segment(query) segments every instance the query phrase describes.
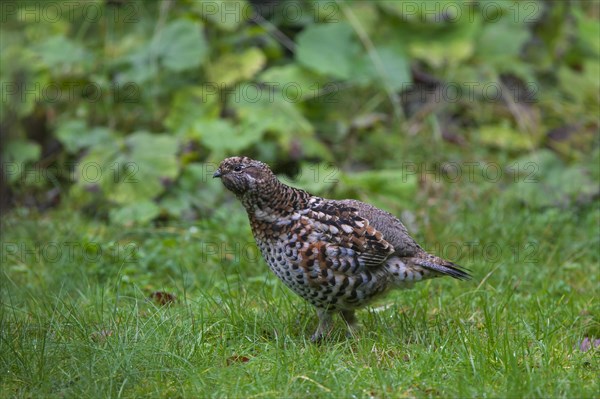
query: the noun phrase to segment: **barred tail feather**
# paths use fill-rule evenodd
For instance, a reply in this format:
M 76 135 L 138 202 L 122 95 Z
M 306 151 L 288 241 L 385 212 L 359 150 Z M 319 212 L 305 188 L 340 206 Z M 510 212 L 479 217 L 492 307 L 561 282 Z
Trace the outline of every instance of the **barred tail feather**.
M 461 280 L 467 280 L 471 279 L 471 275 L 469 272 L 469 270 L 461 266 L 434 256 L 430 256 L 429 258 L 425 259 L 419 258 L 413 259 L 414 263 L 425 268 L 429 270 Z

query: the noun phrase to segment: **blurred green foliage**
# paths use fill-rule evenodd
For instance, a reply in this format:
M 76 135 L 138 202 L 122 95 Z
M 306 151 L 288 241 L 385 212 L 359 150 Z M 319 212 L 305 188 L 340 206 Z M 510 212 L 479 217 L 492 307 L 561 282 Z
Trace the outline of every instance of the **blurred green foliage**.
M 344 167 L 332 181 L 302 172 L 297 183 L 320 194 L 362 197 L 362 191 L 408 203 L 417 188 L 417 176 L 406 176 L 399 166 L 403 160 L 422 162 L 473 159 L 507 162 L 526 158 L 550 167 L 542 172 L 550 197 L 530 185 L 511 188 L 515 199 L 537 206 L 557 206 L 581 190 L 588 196 L 596 194 L 597 170 L 589 177 L 586 163 L 598 161 L 598 118 L 600 83 L 600 28 L 597 2 L 490 1 L 486 2 L 454 1 L 214 1 L 148 2 L 113 0 L 86 2 L 7 2 L 2 5 L 1 58 L 3 164 L 13 203 L 43 206 L 59 195 L 72 206 L 126 225 L 179 217 L 194 218 L 218 204 L 223 194 L 220 185 L 207 183 L 218 161 L 227 155 L 246 154 L 276 165 L 276 171 L 292 176 L 319 164 L 322 172 L 332 164 Z

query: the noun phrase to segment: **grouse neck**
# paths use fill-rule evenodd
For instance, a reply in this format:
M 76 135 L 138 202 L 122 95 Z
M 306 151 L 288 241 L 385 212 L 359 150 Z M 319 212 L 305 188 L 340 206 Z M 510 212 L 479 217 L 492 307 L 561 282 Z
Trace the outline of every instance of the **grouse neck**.
M 249 214 L 261 213 L 260 214 L 268 213 L 276 215 L 283 215 L 291 213 L 295 210 L 305 208 L 308 204 L 311 195 L 305 191 L 285 185 L 275 178 L 268 183 L 263 185 L 259 190 L 253 190 L 246 193 L 242 196 L 241 201 Z

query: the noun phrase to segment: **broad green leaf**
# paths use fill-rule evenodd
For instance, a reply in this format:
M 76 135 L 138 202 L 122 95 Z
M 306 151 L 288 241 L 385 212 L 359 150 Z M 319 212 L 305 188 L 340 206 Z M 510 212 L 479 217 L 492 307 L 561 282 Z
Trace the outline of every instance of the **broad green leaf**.
M 138 202 L 115 208 L 110 210 L 109 216 L 112 223 L 128 227 L 139 224 L 143 225 L 148 223 L 160 215 L 160 207 L 151 201 L 140 201 Z
M 221 111 L 221 98 L 222 94 L 218 86 L 213 83 L 207 82 L 205 85 L 188 87 L 177 91 L 170 105 L 168 115 L 165 121 L 165 125 L 169 130 L 178 134 L 183 134 L 199 120 L 218 118 Z
M 77 162 L 74 177 L 76 184 L 81 187 L 86 188 L 97 186 L 104 192 L 111 190 L 114 185 L 119 181 L 116 160 L 120 150 L 123 146 L 123 139 L 119 138 L 112 142 L 102 142 L 89 149 L 81 159 Z
M 3 171 L 9 183 L 14 183 L 23 178 L 23 177 L 27 178 L 28 177 L 26 172 L 27 166 L 26 164 L 38 161 L 41 154 L 41 146 L 37 143 L 22 139 L 16 139 L 6 143 L 2 149 L 2 153 Z
M 136 132 L 124 139 L 119 139 L 106 143 L 102 143 L 91 148 L 78 164 L 76 176 L 77 184 L 82 187 L 99 187 L 108 199 L 120 204 L 130 204 L 137 201 L 150 200 L 164 191 L 164 181 L 174 180 L 178 172 L 178 165 L 176 155 L 178 147 L 178 142 L 176 138 L 163 134 L 152 134 L 144 132 Z
M 256 73 L 262 69 L 266 61 L 266 58 L 260 49 L 252 47 L 238 54 L 234 53 L 228 53 L 223 56 L 208 68 L 208 73 L 210 82 L 216 84 L 221 90 L 225 86 L 230 86 L 240 81 L 251 79 Z
M 352 77 L 352 80 L 364 85 L 375 84 L 380 87 L 387 88 L 391 91 L 396 91 L 408 88 L 412 81 L 409 62 L 402 50 L 397 47 L 387 46 L 383 46 L 375 49 L 372 54 L 364 54 L 357 63 L 355 67 L 355 72 Z
M 581 9 L 575 8 L 573 11 L 573 15 L 577 23 L 578 34 L 577 39 L 583 43 L 583 47 L 590 52 L 597 58 L 600 54 L 600 25 L 597 19 L 591 18 L 585 15 Z
M 339 23 L 321 24 L 310 25 L 298 35 L 297 39 L 296 58 L 298 62 L 310 69 L 318 73 L 342 79 L 346 79 L 350 78 L 352 74 L 353 64 L 360 53 L 360 48 L 358 44 L 355 40 L 355 35 L 353 30 L 346 22 L 337 22 Z
M 208 45 L 203 34 L 202 27 L 199 23 L 183 19 L 178 19 L 168 24 L 158 35 L 157 43 L 155 49 L 162 63 L 166 68 L 176 72 L 200 66 L 208 52 Z
M 25 139 L 15 139 L 7 142 L 2 150 L 3 157 L 3 161 L 19 163 L 22 164 L 30 162 L 34 162 L 38 160 L 41 154 L 41 148 L 39 144 Z
M 520 55 L 523 47 L 529 39 L 531 35 L 529 27 L 525 23 L 519 22 L 519 15 L 523 13 L 519 11 L 519 7 L 515 5 L 515 9 L 508 7 L 511 12 L 506 11 L 509 15 L 502 17 L 496 21 L 485 23 L 477 40 L 477 47 L 475 53 L 475 58 L 480 62 L 492 67 L 495 74 L 506 73 L 510 72 L 528 81 L 534 81 L 534 77 L 531 64 L 526 63 L 522 61 Z
M 582 71 L 575 71 L 566 66 L 562 66 L 558 71 L 558 75 L 561 89 L 569 95 L 570 99 L 580 104 L 597 109 L 597 106 L 600 102 L 600 62 L 593 60 L 588 60 L 582 64 Z
M 471 22 L 466 19 L 459 20 L 459 23 L 452 25 L 443 30 L 430 31 L 420 32 L 415 29 L 406 30 L 405 34 L 412 39 L 407 44 L 409 54 L 413 57 L 427 61 L 432 67 L 441 68 L 448 64 L 452 65 L 456 65 L 471 57 L 475 49 L 475 41 L 476 37 L 479 32 L 481 22 L 479 18 L 474 18 Z
M 476 56 L 487 62 L 492 62 L 498 66 L 508 69 L 509 64 L 514 62 L 514 59 L 518 57 L 521 49 L 530 36 L 527 26 L 523 24 L 517 24 L 511 21 L 507 17 L 500 20 L 501 21 L 485 24 L 477 41 L 477 47 Z
M 135 82 L 139 84 L 143 84 L 150 80 L 158 74 L 159 68 L 158 64 L 148 44 L 136 48 L 131 53 L 124 56 L 122 58 L 125 63 L 130 65 L 128 69 L 123 68 L 118 74 L 116 78 L 119 83 L 123 84 L 129 82 Z
M 131 203 L 135 201 L 152 199 L 164 190 L 163 179 L 172 180 L 178 175 L 178 165 L 176 155 L 178 147 L 178 142 L 176 138 L 165 134 L 152 134 L 145 132 L 137 132 L 132 134 L 125 139 L 126 151 L 120 154 L 116 160 L 120 173 L 120 181 L 109 194 L 109 199 L 119 203 Z
M 2 96 L 0 103 L 0 120 L 4 123 L 12 124 L 15 122 L 6 122 L 16 116 L 22 118 L 32 113 L 40 100 L 40 92 L 43 88 L 47 88 L 49 83 L 55 83 L 56 78 L 50 75 L 47 68 L 33 47 L 28 47 L 28 41 L 21 30 L 5 30 L 3 24 L 2 28 L 0 28 L 0 84 Z
M 99 144 L 99 143 L 108 142 L 113 138 L 110 129 L 103 127 L 99 127 L 89 128 L 84 120 L 77 119 L 75 120 L 68 120 L 62 123 L 57 127 L 56 136 L 70 153 L 75 153 L 82 149 Z
M 277 92 L 277 95 L 282 96 L 292 102 L 314 97 L 322 90 L 326 83 L 325 79 L 317 74 L 304 68 L 296 63 L 291 63 L 286 65 L 272 67 L 264 71 L 257 79 L 271 87 Z
M 117 82 L 136 82 L 140 84 L 147 82 L 157 75 L 161 66 L 170 71 L 177 72 L 199 67 L 203 62 L 208 52 L 208 46 L 200 23 L 184 19 L 178 19 L 167 24 L 162 30 L 158 31 L 152 39 L 147 41 L 130 43 L 129 51 L 120 50 L 123 54 L 115 60 L 115 65 L 129 64 L 129 70 L 121 67 L 117 76 Z
M 311 159 L 321 159 L 327 161 L 332 161 L 333 157 L 329 149 L 322 141 L 317 138 L 313 136 L 309 136 L 305 137 L 298 137 L 298 143 L 299 149 L 303 157 Z
M 80 67 L 92 61 L 92 56 L 83 46 L 66 37 L 59 35 L 55 35 L 34 46 L 34 50 L 41 59 L 41 60 L 47 67 L 56 71 L 61 72 L 64 67 L 74 68 L 75 67 Z
M 289 149 L 293 139 L 299 140 L 312 137 L 314 132 L 313 127 L 300 110 L 298 101 L 288 101 L 279 93 L 274 93 L 268 89 L 264 91 L 256 85 L 248 84 L 239 86 L 229 99 L 231 108 L 235 110 L 239 122 L 238 126 L 239 141 L 245 145 L 258 142 L 264 133 L 269 133 L 275 137 L 275 142 L 285 149 Z
M 213 157 L 222 156 L 238 152 L 261 140 L 263 133 L 260 129 L 248 130 L 243 130 L 241 126 L 235 126 L 227 120 L 217 119 L 215 120 L 206 120 L 198 121 L 193 127 L 190 136 L 199 138 L 202 143 L 213 152 Z
M 412 80 L 411 76 L 410 65 L 405 55 L 399 49 L 390 47 L 382 47 L 377 49 L 383 70 L 380 76 L 380 80 L 382 84 L 388 87 L 393 91 L 407 88 L 411 84 Z M 379 75 L 380 71 L 376 69 L 376 70 Z
M 192 6 L 195 11 L 199 12 L 204 19 L 212 23 L 221 30 L 231 32 L 236 30 L 244 21 L 252 16 L 254 12 L 251 4 L 244 0 L 201 0 L 192 2 Z
M 518 131 L 505 124 L 500 125 L 494 125 L 482 126 L 479 130 L 479 137 L 481 142 L 486 145 L 507 150 L 516 151 L 532 149 L 537 147 L 538 138 L 525 132 Z
M 271 96 L 269 92 L 264 92 L 252 85 L 240 85 L 230 100 L 232 101 L 232 106 L 236 111 L 241 122 L 243 131 L 250 132 L 255 129 L 262 132 L 271 132 L 278 136 L 280 143 L 287 147 L 291 138 L 295 136 L 310 136 L 313 132 L 313 127 L 298 108 L 298 103 L 288 101 L 280 95 Z

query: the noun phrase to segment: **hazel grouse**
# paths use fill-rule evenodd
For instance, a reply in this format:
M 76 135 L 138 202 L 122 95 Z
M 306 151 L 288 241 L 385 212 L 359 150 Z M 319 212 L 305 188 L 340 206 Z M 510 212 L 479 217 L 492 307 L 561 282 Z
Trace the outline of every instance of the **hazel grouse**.
M 366 203 L 355 200 L 332 200 L 318 197 L 281 183 L 266 164 L 246 157 L 231 157 L 222 161 L 214 175 L 220 178 L 226 188 L 234 193 L 246 209 L 256 243 L 270 269 L 293 291 L 315 306 L 319 320 L 318 327 L 310 339 L 318 341 L 330 332 L 334 313 L 340 313 L 351 333 L 356 325 L 355 309 L 360 308 L 376 297 L 393 288 L 410 288 L 414 282 L 444 275 L 463 280 L 471 278 L 465 269 L 453 263 L 428 253 L 416 243 L 400 220 L 391 214 Z

